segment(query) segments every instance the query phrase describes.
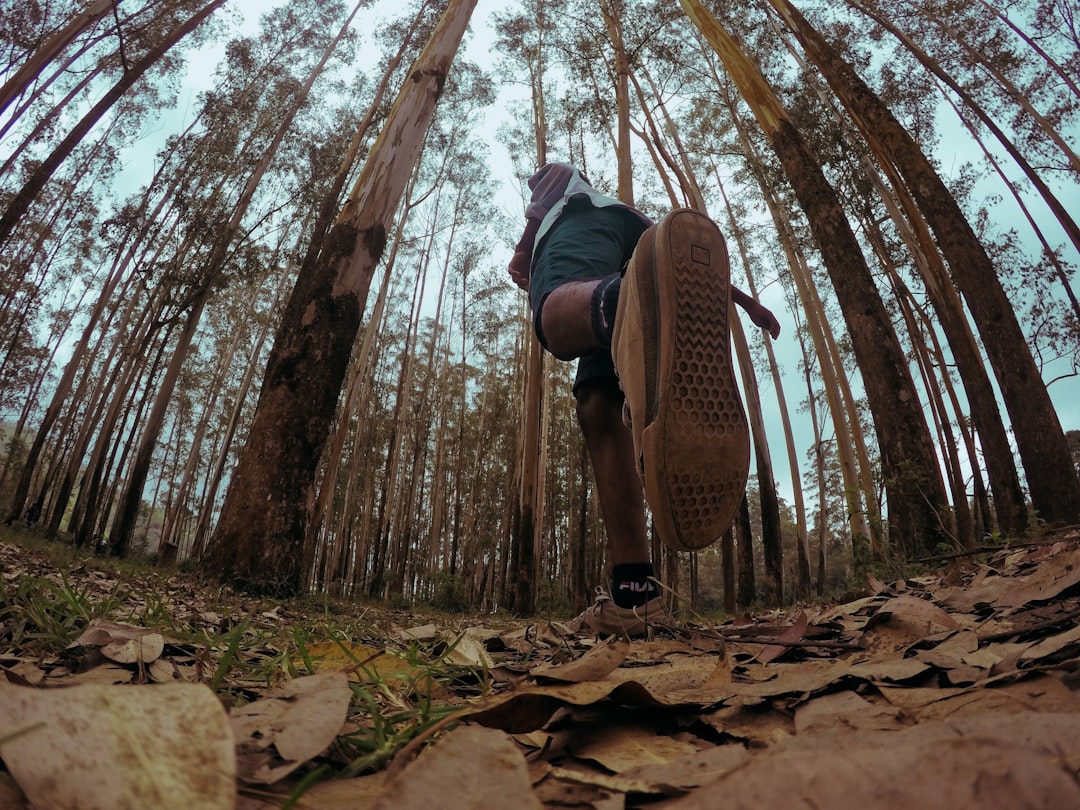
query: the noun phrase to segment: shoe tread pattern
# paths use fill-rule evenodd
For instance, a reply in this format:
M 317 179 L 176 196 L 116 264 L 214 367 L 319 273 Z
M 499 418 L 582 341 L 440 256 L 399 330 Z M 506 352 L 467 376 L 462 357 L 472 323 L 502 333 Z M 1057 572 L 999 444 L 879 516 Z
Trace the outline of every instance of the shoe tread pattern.
M 745 488 L 748 471 L 749 438 L 747 424 L 731 360 L 728 323 L 730 294 L 726 247 L 717 227 L 703 215 L 688 211 L 674 219 L 669 228 L 669 244 L 675 293 L 673 307 L 677 324 L 674 333 L 665 418 L 665 449 L 673 456 L 664 463 L 667 471 L 667 496 L 681 547 L 698 549 L 717 541 L 733 518 Z

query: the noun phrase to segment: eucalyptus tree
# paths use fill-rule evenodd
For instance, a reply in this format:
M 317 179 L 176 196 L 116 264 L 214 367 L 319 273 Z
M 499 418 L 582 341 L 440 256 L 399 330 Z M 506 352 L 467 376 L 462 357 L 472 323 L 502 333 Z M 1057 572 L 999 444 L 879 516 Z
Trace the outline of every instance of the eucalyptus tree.
M 505 581 L 508 590 L 503 598 L 521 612 L 528 613 L 534 609 L 537 595 L 538 551 L 544 524 L 543 495 L 544 489 L 543 448 L 546 443 L 545 380 L 546 359 L 527 319 L 519 320 L 524 354 L 523 379 L 523 406 L 520 412 L 521 422 L 516 433 L 520 458 L 513 474 L 517 495 L 512 518 L 509 565 L 515 574 Z M 510 12 L 495 18 L 498 43 L 505 56 L 499 71 L 506 78 L 526 77 L 530 103 L 530 128 L 522 127 L 521 133 L 532 159 L 521 173 L 526 177 L 547 163 L 551 136 L 548 99 L 548 50 L 557 30 L 555 19 L 556 11 L 549 0 L 529 0 L 519 13 Z M 515 165 L 523 160 L 523 156 L 515 155 Z
M 983 245 L 927 157 L 882 102 L 787 0 L 769 0 L 795 33 L 882 162 L 889 161 L 902 176 L 951 268 L 953 279 L 964 296 L 997 377 L 1002 398 L 1009 413 L 1034 504 L 1042 518 L 1053 523 L 1070 523 L 1080 519 L 1080 481 L 1072 468 L 1064 433 L 1010 300 Z
M 121 66 L 123 70 L 120 77 L 78 121 L 55 147 L 37 163 L 0 214 L 0 246 L 7 242 L 19 221 L 57 169 L 71 154 L 86 136 L 133 86 L 180 42 L 199 27 L 226 0 L 211 0 L 205 3 L 196 5 L 184 19 L 158 37 L 146 43 L 147 49 L 128 64 L 126 56 Z M 161 15 L 160 20 L 168 16 Z
M 917 393 L 891 321 L 872 278 L 864 256 L 831 186 L 773 91 L 727 31 L 695 0 L 683 0 L 683 7 L 723 61 L 773 147 L 806 214 L 839 299 L 871 407 L 879 443 L 888 490 L 890 522 L 894 543 L 908 555 L 936 544 L 936 538 L 946 539 L 942 530 L 949 509 L 929 430 L 918 406 Z
M 203 562 L 205 573 L 258 590 L 281 593 L 298 593 L 313 555 L 314 544 L 309 542 L 309 514 L 315 479 L 374 272 L 384 250 L 390 222 L 418 156 L 424 136 L 474 6 L 474 0 L 453 0 L 413 68 L 412 75 L 423 78 L 404 86 L 354 186 L 353 194 L 323 243 L 319 256 L 302 268 L 297 284 L 288 302 L 268 362 L 251 432 L 226 496 L 218 526 Z
M 365 0 L 355 6 L 335 34 L 328 37 L 325 44 L 318 42 L 315 25 L 341 8 L 334 0 L 330 4 L 314 3 L 306 8 L 297 3 L 275 10 L 264 18 L 263 31 L 273 35 L 267 42 L 234 42 L 227 76 L 244 67 L 271 91 L 264 99 L 247 80 L 239 88 L 239 97 L 224 91 L 218 111 L 225 116 L 210 116 L 215 137 L 229 137 L 231 144 L 214 143 L 227 156 L 230 144 L 242 150 L 232 158 L 241 167 L 246 153 L 257 157 L 252 166 L 236 176 L 236 197 L 216 200 L 211 192 L 208 209 L 203 213 L 209 226 L 202 235 L 201 255 L 188 253 L 182 261 L 196 270 L 183 284 L 190 289 L 180 295 L 184 300 L 185 318 L 140 439 L 136 459 L 128 475 L 118 514 L 109 539 L 113 554 L 124 555 L 133 533 L 146 478 L 175 384 L 195 338 L 203 312 L 215 289 L 226 285 L 229 271 L 242 274 L 261 264 L 241 236 L 241 228 L 253 206 L 254 198 L 269 168 L 313 86 L 348 33 L 353 19 Z M 318 55 L 302 83 L 288 73 L 286 66 L 294 65 L 297 51 L 315 50 Z M 246 131 L 241 115 L 250 114 L 251 130 Z M 313 15 L 309 21 L 302 16 L 305 10 Z
M 891 267 L 898 262 L 908 264 L 899 254 L 906 252 L 939 316 L 967 392 L 971 415 L 980 435 L 984 457 L 995 494 L 996 513 L 1002 530 L 1013 535 L 1022 532 L 1026 525 L 1026 507 L 1012 453 L 985 364 L 966 319 L 959 296 L 954 292 L 938 248 L 909 192 L 891 162 L 882 159 L 880 168 L 874 163 L 864 143 L 817 78 L 810 76 L 805 82 L 822 101 L 813 111 L 820 121 L 834 121 L 838 132 L 824 139 L 818 151 L 835 145 L 826 158 L 832 167 L 848 167 L 852 186 L 848 208 L 862 220 L 861 231 L 866 235 L 888 277 L 895 295 L 904 285 Z M 879 224 L 886 212 L 897 232 L 899 240 L 889 249 Z M 968 501 L 955 486 L 954 509 L 960 522 L 964 524 Z M 916 354 L 922 347 L 922 332 L 907 318 L 909 339 Z M 976 453 L 968 452 L 970 466 L 977 470 L 981 461 Z M 789 44 L 795 59 L 805 65 L 801 52 Z M 923 386 L 932 403 L 937 388 Z M 967 536 L 962 527 L 958 534 Z M 892 180 L 887 183 L 882 173 Z

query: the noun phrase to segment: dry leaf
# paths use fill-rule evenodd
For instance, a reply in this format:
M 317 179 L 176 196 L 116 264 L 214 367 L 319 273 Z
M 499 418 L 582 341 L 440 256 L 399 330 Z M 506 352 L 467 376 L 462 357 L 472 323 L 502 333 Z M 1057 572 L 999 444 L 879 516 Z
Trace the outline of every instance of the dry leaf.
M 730 692 L 735 695 L 750 697 L 772 697 L 795 693 L 811 693 L 821 690 L 849 674 L 850 666 L 839 660 L 834 661 L 811 661 L 770 669 L 775 676 L 766 681 L 752 683 L 733 681 L 730 686 Z
M 334 741 L 344 723 L 352 694 L 345 673 L 326 673 L 294 679 L 268 692 L 263 698 L 232 710 L 230 719 L 241 755 L 240 778 L 249 783 L 272 784 L 322 752 Z M 272 745 L 277 752 L 276 759 L 267 749 Z
M 235 800 L 236 768 L 232 735 L 224 709 L 211 690 L 202 685 L 179 683 L 148 687 L 77 686 L 47 691 L 0 683 L 0 710 L 7 738 L 0 749 L 5 765 L 34 807 L 77 810 L 113 810 L 124 807 L 188 810 L 192 808 L 231 808 Z
M 796 709 L 795 718 L 796 734 L 804 734 L 815 731 L 842 729 L 897 729 L 904 726 L 901 720 L 902 711 L 894 706 L 871 703 L 853 692 L 848 691 L 825 695 L 802 704 Z
M 117 663 L 125 664 L 144 663 L 149 663 L 157 660 L 164 650 L 164 639 L 159 633 L 148 633 L 133 638 L 113 641 L 101 647 L 101 653 L 107 658 Z
M 715 780 L 742 765 L 750 755 L 744 746 L 736 744 L 717 746 L 711 746 L 703 750 L 661 765 L 649 764 L 626 770 L 622 775 L 627 778 L 650 783 L 650 792 L 668 795 L 673 795 Z
M 403 641 L 432 641 L 438 637 L 438 628 L 433 624 L 430 623 L 425 625 L 395 631 L 395 637 Z
M 92 620 L 80 635 L 70 646 L 104 646 L 111 643 L 124 641 L 155 633 L 148 628 L 96 618 Z
M 370 807 L 384 790 L 384 774 L 376 773 L 371 775 L 352 779 L 332 779 L 319 782 L 304 792 L 298 808 L 317 808 L 317 810 L 353 810 Z M 282 805 L 279 803 L 272 806 L 276 810 Z
M 555 681 L 567 683 L 576 683 L 601 680 L 620 666 L 625 659 L 630 645 L 626 640 L 614 638 L 607 641 L 599 643 L 579 658 L 565 664 L 553 666 L 545 665 L 532 669 L 531 674 L 539 680 Z
M 958 623 L 952 616 L 939 606 L 925 599 L 910 595 L 902 595 L 890 599 L 879 608 L 868 624 L 868 628 L 880 621 L 879 617 L 883 618 L 892 615 L 899 615 L 912 619 L 942 626 L 951 629 L 959 629 Z
M 396 687 L 399 693 L 409 694 L 416 692 L 434 696 L 442 693 L 441 687 L 428 676 L 423 669 L 413 666 L 403 659 L 386 651 L 359 643 L 339 642 L 325 642 L 310 645 L 307 650 L 308 655 L 314 662 L 318 673 L 348 672 L 351 680 L 364 683 L 378 680 L 387 683 L 392 689 Z
M 776 640 L 786 642 L 796 642 L 804 638 L 808 625 L 808 618 L 805 611 L 801 611 L 794 624 L 779 635 Z M 771 644 L 765 646 L 756 657 L 757 662 L 764 665 L 775 660 L 790 650 L 790 646 L 784 645 Z
M 595 761 L 611 772 L 620 774 L 632 768 L 649 765 L 659 765 L 697 753 L 696 747 L 656 732 L 654 729 L 636 725 L 616 723 L 609 723 L 595 729 L 581 742 L 572 747 L 577 758 Z
M 1029 647 L 1020 654 L 1019 658 L 1020 662 L 1036 662 L 1054 655 L 1069 647 L 1080 644 L 1080 625 L 1068 631 L 1051 636 Z
M 475 667 L 489 670 L 493 668 L 494 664 L 484 644 L 484 639 L 492 636 L 492 631 L 481 628 L 468 628 L 450 642 L 450 648 L 443 658 L 450 663 L 467 667 Z
M 998 740 L 953 738 L 928 741 L 898 739 L 905 732 L 874 732 L 890 741 L 870 746 L 863 734 L 834 735 L 822 750 L 772 750 L 753 757 L 741 768 L 669 805 L 672 810 L 760 810 L 764 807 L 850 807 L 862 810 L 893 810 L 900 807 L 926 808 L 945 807 L 955 810 L 1007 810 L 1073 808 L 1080 806 L 1080 788 L 1067 770 L 1043 754 Z
M 383 793 L 373 806 L 373 810 L 474 810 L 512 806 L 517 810 L 540 810 L 541 804 L 533 793 L 524 757 L 505 733 L 467 724 L 452 731 L 403 769 L 399 775 L 387 784 Z

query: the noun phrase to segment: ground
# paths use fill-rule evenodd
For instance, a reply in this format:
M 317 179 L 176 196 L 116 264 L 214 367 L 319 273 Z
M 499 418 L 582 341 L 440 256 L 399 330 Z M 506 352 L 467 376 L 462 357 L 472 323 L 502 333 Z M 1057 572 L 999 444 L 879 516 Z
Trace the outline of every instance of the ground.
M 870 577 L 860 598 L 715 621 L 686 615 L 678 634 L 633 641 L 591 638 L 560 617 L 525 620 L 390 610 L 384 607 L 312 600 L 277 603 L 256 600 L 179 575 L 79 558 L 67 547 L 17 536 L 0 544 L 0 789 L 2 808 L 367 808 L 689 808 L 831 807 L 1080 808 L 1080 531 L 1074 528 L 1002 548 L 961 555 L 934 572 L 886 583 Z

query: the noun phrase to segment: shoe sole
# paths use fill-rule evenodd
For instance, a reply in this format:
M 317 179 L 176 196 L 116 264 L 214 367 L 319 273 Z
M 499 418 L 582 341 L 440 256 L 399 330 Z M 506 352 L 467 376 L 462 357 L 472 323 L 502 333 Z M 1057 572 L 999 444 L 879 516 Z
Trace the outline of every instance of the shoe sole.
M 695 551 L 716 542 L 731 524 L 744 494 L 749 470 L 749 430 L 732 364 L 729 330 L 730 274 L 727 246 L 716 224 L 695 210 L 683 209 L 668 214 L 659 224 L 653 248 L 658 334 L 655 418 L 642 431 L 645 492 L 659 536 L 666 545 L 680 551 Z

